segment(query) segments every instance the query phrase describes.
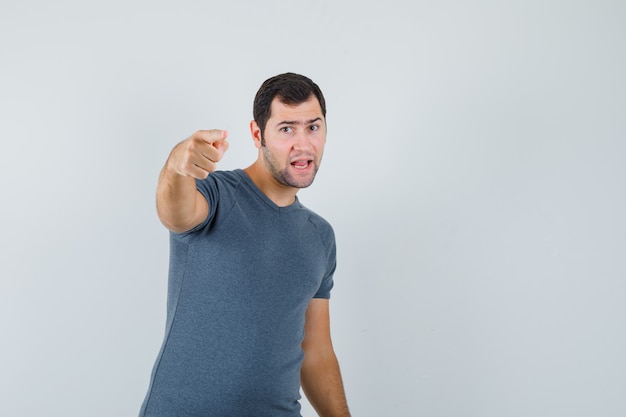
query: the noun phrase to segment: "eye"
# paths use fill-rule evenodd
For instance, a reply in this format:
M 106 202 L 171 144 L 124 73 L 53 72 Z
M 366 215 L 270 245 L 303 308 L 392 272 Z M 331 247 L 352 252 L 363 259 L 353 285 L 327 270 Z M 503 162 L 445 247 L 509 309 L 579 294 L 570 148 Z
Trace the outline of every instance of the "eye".
M 311 125 L 310 128 L 311 131 L 315 131 L 319 130 L 319 126 L 317 125 Z
M 280 132 L 285 133 L 290 133 L 292 130 L 293 129 L 289 126 L 284 126 L 280 128 Z

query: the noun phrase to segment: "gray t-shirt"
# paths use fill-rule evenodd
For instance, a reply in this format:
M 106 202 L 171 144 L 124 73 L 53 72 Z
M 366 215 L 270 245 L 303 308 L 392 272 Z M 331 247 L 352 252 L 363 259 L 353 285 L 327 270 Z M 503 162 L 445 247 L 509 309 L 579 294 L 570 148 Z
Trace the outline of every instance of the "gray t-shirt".
M 209 201 L 210 213 L 203 223 L 189 232 L 170 235 L 170 264 L 166 330 L 163 344 L 153 369 L 150 387 L 140 412 L 140 417 L 222 417 L 293 417 L 300 416 L 300 371 L 303 354 L 301 347 L 304 331 L 305 312 L 311 298 L 329 298 L 336 264 L 335 234 L 327 221 L 305 207 L 298 201 L 287 207 L 278 207 L 262 193 L 242 170 L 213 172 L 206 180 L 197 180 L 197 188 Z

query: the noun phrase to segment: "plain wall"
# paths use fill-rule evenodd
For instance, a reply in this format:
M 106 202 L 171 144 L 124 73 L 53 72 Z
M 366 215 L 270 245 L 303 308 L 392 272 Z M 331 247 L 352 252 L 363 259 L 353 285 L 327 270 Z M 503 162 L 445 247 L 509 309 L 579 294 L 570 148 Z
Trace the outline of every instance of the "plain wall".
M 254 94 L 264 79 L 287 70 L 307 74 L 322 87 L 328 102 L 328 140 L 321 170 L 312 188 L 300 191 L 300 199 L 335 225 L 339 262 L 331 305 L 334 344 L 341 363 L 348 399 L 354 416 L 504 417 L 527 416 L 626 416 L 626 162 L 626 3 L 619 1 L 264 1 L 197 2 L 123 1 L 3 1 L 0 7 L 0 336 L 0 416 L 132 416 L 137 415 L 164 332 L 169 240 L 155 213 L 154 196 L 158 174 L 172 146 L 198 129 L 229 129 L 230 148 L 220 168 L 247 167 L 257 156 L 248 131 Z M 315 416 L 305 401 L 304 417 Z

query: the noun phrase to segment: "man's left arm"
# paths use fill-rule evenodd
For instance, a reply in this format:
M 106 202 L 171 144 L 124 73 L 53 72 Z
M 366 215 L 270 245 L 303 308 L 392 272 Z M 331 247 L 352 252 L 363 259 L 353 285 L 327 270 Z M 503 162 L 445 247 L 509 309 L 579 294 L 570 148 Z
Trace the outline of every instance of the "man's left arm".
M 305 334 L 302 346 L 304 353 L 304 358 L 301 371 L 301 383 L 305 395 L 320 417 L 350 417 L 338 362 L 332 344 L 330 330 L 329 299 L 314 298 L 310 302 L 306 312 Z

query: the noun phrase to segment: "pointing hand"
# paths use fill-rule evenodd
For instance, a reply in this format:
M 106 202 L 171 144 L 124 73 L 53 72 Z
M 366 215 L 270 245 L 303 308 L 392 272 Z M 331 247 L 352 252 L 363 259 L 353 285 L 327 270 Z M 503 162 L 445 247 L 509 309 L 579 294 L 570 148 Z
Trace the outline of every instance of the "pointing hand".
M 205 179 L 209 174 L 217 169 L 217 163 L 221 160 L 229 145 L 227 141 L 228 132 L 224 130 L 200 130 L 195 133 L 174 147 L 168 159 L 168 167 L 175 172 L 181 175 L 193 177 L 199 179 Z

